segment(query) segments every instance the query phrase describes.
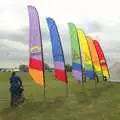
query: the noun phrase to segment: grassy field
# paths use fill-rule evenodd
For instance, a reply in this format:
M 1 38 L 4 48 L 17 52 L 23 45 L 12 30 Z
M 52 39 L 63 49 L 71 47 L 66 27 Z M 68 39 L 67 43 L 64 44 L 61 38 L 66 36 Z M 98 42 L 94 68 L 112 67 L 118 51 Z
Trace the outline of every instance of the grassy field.
M 9 89 L 9 83 L 8 79 L 10 75 L 10 73 L 0 73 L 0 120 L 120 120 L 120 84 L 106 83 L 99 83 L 97 86 L 94 81 L 88 81 L 83 87 L 74 80 L 72 80 L 70 73 L 68 74 L 69 78 L 69 94 L 70 95 L 66 96 L 66 86 L 62 83 L 59 81 L 54 80 L 51 73 L 46 73 L 46 97 L 44 97 L 43 92 L 43 87 L 41 87 L 35 84 L 34 81 L 30 80 L 29 76 L 25 73 L 19 73 L 19 74 L 22 78 L 24 86 L 26 99 L 25 103 L 21 105 L 17 108 L 15 109 L 11 109 L 9 105 L 10 98 Z

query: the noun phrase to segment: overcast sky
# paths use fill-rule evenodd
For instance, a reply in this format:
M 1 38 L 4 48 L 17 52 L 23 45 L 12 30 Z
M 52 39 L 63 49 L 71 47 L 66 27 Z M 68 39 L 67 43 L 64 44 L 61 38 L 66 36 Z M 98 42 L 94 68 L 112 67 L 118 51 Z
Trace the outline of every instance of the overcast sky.
M 51 47 L 50 38 L 46 21 L 46 17 L 52 17 L 56 22 L 60 34 L 63 47 L 65 54 L 66 61 L 67 63 L 71 63 L 70 58 L 71 60 L 70 38 L 67 24 L 68 22 L 72 22 L 76 24 L 76 26 L 83 28 L 84 29 L 86 33 L 99 40 L 105 53 L 106 58 L 109 60 L 120 60 L 120 55 L 119 57 L 120 50 L 120 46 L 119 48 L 120 42 L 120 13 L 119 0 L 0 0 L 0 66 L 3 67 L 13 67 L 23 63 L 28 64 L 28 53 L 29 37 L 28 39 L 29 31 L 29 21 L 28 16 L 27 5 L 32 5 L 36 7 L 39 13 L 42 35 L 43 39 L 44 51 L 45 61 L 50 64 L 52 64 L 51 51 Z

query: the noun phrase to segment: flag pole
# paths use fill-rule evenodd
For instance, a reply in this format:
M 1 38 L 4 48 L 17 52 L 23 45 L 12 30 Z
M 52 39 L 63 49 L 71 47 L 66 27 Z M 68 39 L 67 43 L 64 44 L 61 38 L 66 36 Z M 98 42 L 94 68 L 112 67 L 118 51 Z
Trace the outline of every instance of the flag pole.
M 64 56 L 63 49 L 61 49 L 63 54 L 63 61 L 65 69 L 65 73 L 66 83 L 66 94 L 67 98 L 69 94 L 68 81 L 67 76 L 67 72 L 65 64 L 65 60 Z M 62 47 L 61 41 L 60 43 L 61 47 Z
M 58 59 L 59 56 L 63 56 L 64 57 L 60 57 L 61 59 L 62 60 L 57 59 L 59 60 L 54 59 L 54 67 L 55 65 L 55 61 L 58 61 L 63 63 L 65 68 L 65 62 L 64 55 L 62 46 L 59 33 L 57 27 L 57 26 L 54 20 L 53 19 L 48 17 L 47 20 L 48 25 L 51 39 L 52 45 L 53 58 L 57 57 Z M 64 80 L 59 79 L 62 81 L 64 81 L 67 85 L 67 81 L 66 68 L 64 69 L 65 73 L 64 71 L 65 76 L 63 77 L 66 77 L 62 79 Z M 66 91 L 67 93 L 67 89 L 68 89 L 66 85 Z M 55 44 L 58 43 L 57 45 Z M 58 49 L 60 50 L 57 50 Z
M 40 46 L 39 44 L 41 51 L 37 53 L 41 53 L 42 59 L 42 63 L 43 65 L 39 66 L 40 68 L 42 66 L 43 74 L 43 81 L 41 82 L 44 82 L 44 97 L 45 95 L 45 78 L 44 69 L 44 63 L 43 54 L 42 41 L 41 31 L 39 19 L 39 15 L 37 9 L 35 7 L 29 6 L 28 7 L 29 10 L 29 7 L 35 10 L 35 11 L 31 13 L 30 11 L 29 14 L 29 23 L 30 25 L 29 25 L 31 28 L 31 23 L 32 23 L 32 29 L 30 30 L 29 28 L 29 31 L 30 35 L 32 31 L 34 33 L 32 33 L 32 38 L 28 38 L 30 39 L 30 41 L 34 39 L 34 42 L 36 42 L 36 37 L 37 35 L 38 37 L 37 41 L 39 38 L 40 40 L 39 39 L 40 42 Z M 35 34 L 33 31 L 36 31 L 33 29 L 34 27 L 37 28 L 37 32 Z M 35 23 L 33 22 L 34 23 L 31 22 L 32 18 L 33 20 L 35 16 L 35 21 L 36 19 Z M 31 50 L 29 48 L 29 56 L 30 56 L 30 54 Z M 29 47 L 30 48 L 32 44 L 30 45 L 29 43 Z M 33 14 L 32 16 L 30 15 Z
M 69 94 L 69 89 L 67 76 L 67 72 L 65 64 L 65 60 L 64 55 L 63 53 L 63 62 L 65 67 L 65 72 L 66 84 L 66 94 L 67 98 Z M 62 45 L 60 41 L 61 46 L 62 48 Z M 62 51 L 63 52 L 63 48 Z
M 68 98 L 69 94 L 69 90 L 68 81 L 66 84 L 66 95 Z
M 59 39 L 60 42 L 61 50 L 63 54 L 63 61 L 65 69 L 65 73 L 66 83 L 66 92 L 67 98 L 69 94 L 68 81 L 67 76 L 67 72 L 65 64 L 65 59 L 63 49 L 61 41 Z M 58 33 L 58 35 L 60 39 L 60 35 Z M 58 31 L 58 30 L 57 29 L 57 31 Z
M 46 96 L 46 87 L 45 74 L 45 69 L 44 65 L 45 67 L 44 63 L 43 50 L 42 43 L 41 41 L 41 45 L 42 55 L 42 59 L 43 69 L 43 73 L 44 85 L 44 99 Z
M 42 38 L 40 27 L 40 23 L 39 25 L 39 28 L 41 40 L 40 43 L 41 41 L 41 52 L 42 58 L 43 70 L 43 75 L 44 87 L 44 99 L 46 96 L 46 87 L 45 74 L 45 69 L 44 60 L 43 51 Z M 39 20 L 39 17 L 38 18 Z

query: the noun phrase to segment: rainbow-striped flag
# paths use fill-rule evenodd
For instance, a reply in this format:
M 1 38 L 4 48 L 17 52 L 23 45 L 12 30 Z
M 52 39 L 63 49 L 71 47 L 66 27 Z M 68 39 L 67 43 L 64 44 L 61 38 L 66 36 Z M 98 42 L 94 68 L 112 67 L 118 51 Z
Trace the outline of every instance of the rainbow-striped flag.
M 88 44 L 88 42 L 85 34 L 83 30 L 78 28 L 77 30 L 79 39 L 79 42 L 82 54 L 83 61 L 84 71 L 84 75 L 86 75 L 90 80 L 94 80 L 95 78 L 94 70 L 93 65 L 93 64 L 90 51 Z
M 80 47 L 78 35 L 76 27 L 73 23 L 69 23 L 68 25 L 71 39 L 71 43 L 72 53 L 72 71 L 73 77 L 77 80 L 78 80 L 82 81 L 83 77 L 82 76 L 82 68 L 83 70 L 82 65 L 82 60 Z
M 107 76 L 105 77 L 110 78 L 110 75 L 107 63 L 102 49 L 98 41 L 97 40 L 93 40 L 94 45 L 98 54 L 99 59 L 101 67 L 103 72 L 103 76 Z
M 55 21 L 51 18 L 47 18 L 47 21 L 49 29 L 51 40 L 52 46 L 52 50 L 54 63 L 54 67 L 55 69 L 54 74 L 56 78 L 57 79 L 64 82 L 65 83 L 69 82 L 67 80 L 67 75 L 65 66 L 65 62 L 63 50 L 60 38 L 57 27 Z
M 39 18 L 36 8 L 31 6 L 28 6 L 29 18 L 29 28 L 30 26 L 29 31 L 30 29 L 29 34 L 29 49 L 30 47 L 29 51 L 30 55 L 29 53 L 29 73 L 34 81 L 38 84 L 40 85 L 44 85 L 44 66 L 43 57 L 42 42 L 41 32 L 40 27 Z
M 87 36 L 88 43 L 90 50 L 93 63 L 94 69 L 95 74 L 96 74 L 99 79 L 103 79 L 103 74 L 102 70 L 99 59 L 97 52 L 92 39 L 91 37 Z

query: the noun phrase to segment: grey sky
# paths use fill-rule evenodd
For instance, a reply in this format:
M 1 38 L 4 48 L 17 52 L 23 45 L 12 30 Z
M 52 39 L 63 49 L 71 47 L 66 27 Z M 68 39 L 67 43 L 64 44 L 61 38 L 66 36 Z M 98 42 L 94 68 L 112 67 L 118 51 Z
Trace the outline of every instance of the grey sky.
M 44 48 L 45 61 L 50 64 L 53 62 L 51 56 L 52 56 L 50 38 L 46 21 L 46 17 L 52 17 L 56 22 L 60 35 L 63 47 L 65 54 L 66 61 L 67 63 L 71 63 L 70 58 L 71 60 L 70 38 L 68 29 L 67 24 L 68 22 L 72 22 L 76 24 L 76 26 L 83 28 L 87 34 L 91 35 L 93 38 L 97 38 L 100 42 L 107 58 L 109 60 L 120 60 L 120 55 L 119 57 L 120 50 L 120 46 L 119 48 L 120 42 L 120 13 L 119 0 L 64 0 L 20 0 L 5 0 L 3 1 L 1 0 L 0 9 L 0 66 L 3 67 L 11 67 L 16 66 L 23 63 L 28 64 L 29 38 L 29 23 L 28 16 L 27 5 L 32 5 L 36 7 L 39 13 L 41 26 L 42 35 Z

